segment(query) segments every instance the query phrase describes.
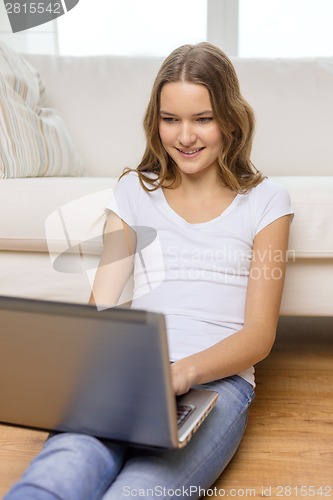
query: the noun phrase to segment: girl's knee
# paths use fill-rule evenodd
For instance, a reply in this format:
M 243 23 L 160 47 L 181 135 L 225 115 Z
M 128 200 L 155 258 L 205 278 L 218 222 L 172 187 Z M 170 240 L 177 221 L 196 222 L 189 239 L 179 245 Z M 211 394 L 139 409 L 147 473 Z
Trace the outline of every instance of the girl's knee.
M 76 459 L 73 457 L 78 457 L 80 461 L 85 461 L 90 462 L 98 460 L 110 461 L 111 458 L 113 463 L 122 463 L 127 449 L 125 446 L 114 443 L 113 442 L 103 441 L 93 436 L 74 433 L 59 433 L 51 436 L 45 443 L 43 453 L 46 454 L 54 454 L 65 455 L 69 458 Z
M 94 437 L 86 435 L 70 433 L 59 433 L 50 437 L 45 443 L 43 450 L 33 461 L 20 480 L 9 493 L 8 499 L 20 499 L 33 498 L 46 500 L 57 498 L 76 500 L 81 500 L 95 498 L 102 494 L 116 477 L 125 458 L 126 448 L 116 444 L 105 443 Z M 34 491 L 34 496 L 27 496 L 30 491 Z

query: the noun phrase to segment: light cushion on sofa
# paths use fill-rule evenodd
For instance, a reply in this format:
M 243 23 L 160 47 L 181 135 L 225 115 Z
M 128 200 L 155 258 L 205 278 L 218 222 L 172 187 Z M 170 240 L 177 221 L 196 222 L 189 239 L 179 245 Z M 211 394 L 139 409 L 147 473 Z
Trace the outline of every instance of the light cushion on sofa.
M 81 232 L 83 240 L 90 227 L 104 215 L 104 209 L 110 199 L 110 192 L 115 186 L 116 178 L 91 178 L 86 177 L 76 178 L 61 178 L 11 179 L 0 179 L 0 197 L 2 205 L 5 209 L 0 211 L 0 250 L 15 251 L 25 251 L 48 252 L 45 230 L 45 222 L 52 212 L 62 210 L 62 207 L 77 200 L 77 208 L 75 219 Z M 91 194 L 97 195 L 91 199 L 82 211 L 81 198 Z M 49 238 L 53 239 L 52 233 Z M 57 235 L 53 238 L 57 239 Z
M 287 189 L 291 197 L 291 201 L 295 214 L 291 227 L 289 246 L 289 258 L 303 259 L 313 258 L 320 259 L 333 258 L 333 220 L 332 216 L 333 212 L 333 176 L 276 176 L 271 178 L 284 185 Z
M 16 179 L 0 180 L 0 199 L 5 210 L 0 210 L 0 250 L 48 251 L 45 232 L 45 223 L 51 213 L 60 209 L 70 227 L 75 240 L 85 240 L 94 221 L 101 217 L 117 178 L 105 177 L 84 177 L 80 178 L 62 178 Z M 289 248 L 289 260 L 303 258 L 333 258 L 333 196 L 333 177 L 326 177 L 272 176 L 271 179 L 284 185 L 290 193 L 295 216 L 291 226 L 291 232 Z M 48 237 L 53 240 L 52 248 L 56 248 L 57 232 L 51 232 Z M 82 209 L 83 196 L 96 194 L 85 199 L 86 206 Z
M 50 101 L 61 113 L 69 130 L 79 149 L 88 175 L 95 176 L 117 175 L 125 166 L 136 167 L 141 160 L 145 145 L 142 122 L 155 76 L 163 61 L 162 57 L 91 56 L 83 57 L 28 54 L 24 56 L 39 70 L 46 84 Z M 318 58 L 266 59 L 233 58 L 243 94 L 256 112 L 256 128 L 252 159 L 257 168 L 267 175 L 297 175 L 301 176 L 332 175 L 331 148 L 331 135 L 333 127 L 333 94 L 332 90 L 333 57 Z
M 77 176 L 83 174 L 82 163 L 69 135 L 62 118 L 56 110 L 47 106 L 45 87 L 37 71 L 21 56 L 3 44 L 0 45 L 0 178 L 51 176 Z

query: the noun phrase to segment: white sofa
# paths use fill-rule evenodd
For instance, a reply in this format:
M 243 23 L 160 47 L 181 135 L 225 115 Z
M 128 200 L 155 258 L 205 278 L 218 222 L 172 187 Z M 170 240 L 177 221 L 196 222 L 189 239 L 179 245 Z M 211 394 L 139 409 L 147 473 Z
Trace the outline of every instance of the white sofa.
M 161 63 L 161 59 L 149 58 L 97 57 L 69 58 L 71 57 L 25 56 L 39 71 L 46 84 L 50 105 L 60 111 L 83 160 L 87 173 L 85 177 L 0 179 L 0 294 L 79 302 L 87 302 L 90 292 L 90 284 L 98 259 L 101 243 L 90 247 L 86 261 L 89 273 L 78 265 L 77 254 L 66 254 L 66 248 L 101 234 L 103 208 L 111 195 L 116 178 L 125 166 L 136 166 L 144 149 L 142 119 L 154 77 Z M 314 59 L 274 60 L 234 60 L 243 93 L 256 111 L 257 125 L 253 154 L 254 164 L 268 176 L 286 185 L 291 195 L 295 216 L 292 226 L 287 275 L 281 311 L 282 315 L 308 315 L 333 316 L 333 172 L 332 148 L 333 126 L 333 58 Z

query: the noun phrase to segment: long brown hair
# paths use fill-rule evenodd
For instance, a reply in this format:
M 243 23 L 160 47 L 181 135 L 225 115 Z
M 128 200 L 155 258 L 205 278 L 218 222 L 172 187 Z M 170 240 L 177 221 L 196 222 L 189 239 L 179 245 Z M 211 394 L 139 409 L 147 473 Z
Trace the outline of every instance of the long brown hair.
M 176 187 L 182 181 L 176 165 L 172 158 L 167 154 L 161 142 L 159 134 L 160 112 L 160 97 L 162 88 L 166 83 L 182 81 L 203 85 L 208 89 L 213 111 L 213 115 L 223 134 L 223 144 L 218 157 L 219 173 L 224 183 L 234 191 L 239 192 L 245 192 L 260 183 L 263 178 L 262 174 L 255 168 L 250 159 L 255 122 L 253 110 L 240 93 L 239 82 L 234 68 L 230 60 L 222 50 L 207 42 L 203 42 L 195 45 L 184 45 L 176 49 L 166 58 L 161 67 L 154 82 L 150 99 L 144 119 L 144 127 L 146 138 L 146 149 L 137 170 L 142 187 L 147 190 L 155 190 L 168 181 L 169 187 Z M 123 175 L 133 169 L 126 168 Z M 147 184 L 153 186 L 148 189 Z M 153 178 L 149 173 L 155 174 Z

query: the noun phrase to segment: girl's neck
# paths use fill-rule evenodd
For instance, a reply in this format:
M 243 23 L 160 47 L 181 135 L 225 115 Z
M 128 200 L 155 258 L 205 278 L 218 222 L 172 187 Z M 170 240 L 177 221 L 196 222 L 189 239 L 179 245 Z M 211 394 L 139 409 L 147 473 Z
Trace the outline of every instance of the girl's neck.
M 189 175 L 181 173 L 181 181 L 179 185 L 175 188 L 170 189 L 173 191 L 177 191 L 178 196 L 183 196 L 186 198 L 192 198 L 203 199 L 208 198 L 215 194 L 219 194 L 229 189 L 223 182 L 217 173 L 217 172 L 211 173 L 203 175 Z M 165 186 L 167 189 L 168 185 Z

